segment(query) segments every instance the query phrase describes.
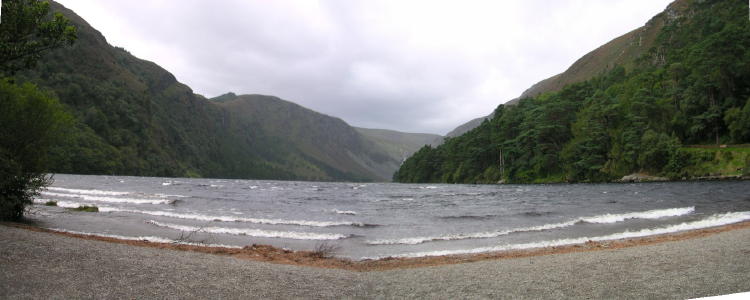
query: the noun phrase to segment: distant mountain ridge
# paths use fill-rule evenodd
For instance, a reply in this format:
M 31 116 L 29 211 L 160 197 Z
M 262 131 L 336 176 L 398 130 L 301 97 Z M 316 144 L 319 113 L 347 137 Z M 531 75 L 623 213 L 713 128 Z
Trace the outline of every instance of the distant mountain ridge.
M 157 64 L 136 58 L 124 49 L 110 46 L 102 34 L 73 12 L 52 1 L 52 9 L 65 15 L 78 29 L 78 41 L 71 47 L 54 51 L 44 56 L 36 68 L 18 75 L 19 81 L 30 81 L 56 94 L 76 118 L 76 126 L 70 129 L 70 138 L 51 152 L 53 159 L 52 171 L 60 173 L 136 175 L 142 176 L 203 177 L 338 181 L 388 181 L 403 159 L 361 133 L 340 119 L 321 114 L 273 96 L 227 94 L 210 99 L 197 94 Z
M 400 158 L 399 163 L 407 158 L 422 147 L 426 145 L 436 145 L 435 140 L 443 138 L 440 136 L 435 134 L 417 133 L 406 133 L 397 131 L 381 129 L 355 128 L 358 132 L 382 148 L 392 156 L 390 157 Z

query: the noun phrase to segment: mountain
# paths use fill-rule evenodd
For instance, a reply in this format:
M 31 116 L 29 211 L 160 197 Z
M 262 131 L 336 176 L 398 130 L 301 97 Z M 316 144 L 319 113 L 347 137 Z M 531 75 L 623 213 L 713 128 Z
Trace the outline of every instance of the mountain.
M 729 176 L 750 175 L 750 69 L 750 22 L 747 17 L 747 2 L 736 0 L 677 0 L 641 28 L 616 39 L 581 58 L 564 73 L 541 82 L 530 89 L 516 102 L 498 106 L 488 121 L 460 136 L 449 139 L 438 147 L 424 147 L 404 162 L 394 178 L 401 182 L 573 182 L 611 181 L 633 173 L 643 173 L 677 179 L 719 174 Z
M 321 172 L 334 174 L 345 171 L 354 174 L 363 174 L 372 179 L 381 180 L 389 180 L 393 173 L 398 167 L 401 160 L 394 158 L 341 119 L 318 113 L 291 102 L 271 96 L 257 95 L 242 95 L 226 94 L 210 100 L 230 113 L 230 119 L 234 121 L 230 126 L 238 135 L 247 136 L 259 132 L 266 136 L 262 138 L 276 140 L 268 143 L 284 147 L 273 151 L 296 149 L 286 160 L 300 162 L 294 172 L 308 176 L 315 176 Z M 338 178 L 347 178 L 343 174 Z
M 56 50 L 44 56 L 36 68 L 17 75 L 18 80 L 32 82 L 56 95 L 77 120 L 65 143 L 56 146 L 50 155 L 55 159 L 50 171 L 61 173 L 138 175 L 143 176 L 173 176 L 305 180 L 381 181 L 390 179 L 402 160 L 366 137 L 340 119 L 324 115 L 272 96 L 227 94 L 211 99 L 198 95 L 157 64 L 136 58 L 124 49 L 110 46 L 104 36 L 76 14 L 57 3 L 51 2 L 52 9 L 63 14 L 78 28 L 78 39 L 72 47 Z
M 429 145 L 433 144 L 435 140 L 442 138 L 441 136 L 433 134 L 417 133 L 407 133 L 390 130 L 380 129 L 374 129 L 360 128 L 354 127 L 360 134 L 386 151 L 392 157 L 400 163 L 391 171 L 390 176 L 397 170 L 401 162 L 425 145 Z
M 560 91 L 564 87 L 571 84 L 585 81 L 607 72 L 617 65 L 629 70 L 633 69 L 635 61 L 653 47 L 659 33 L 670 19 L 677 16 L 679 11 L 687 5 L 688 1 L 677 1 L 672 4 L 662 13 L 665 17 L 652 18 L 643 26 L 628 33 L 616 38 L 609 42 L 588 53 L 576 61 L 565 71 L 537 83 L 528 88 L 518 97 L 507 101 L 505 105 L 513 105 L 522 99 L 539 96 L 544 93 Z M 445 136 L 453 137 L 460 135 L 480 125 L 484 119 L 490 119 L 492 115 L 477 118 L 461 125 Z

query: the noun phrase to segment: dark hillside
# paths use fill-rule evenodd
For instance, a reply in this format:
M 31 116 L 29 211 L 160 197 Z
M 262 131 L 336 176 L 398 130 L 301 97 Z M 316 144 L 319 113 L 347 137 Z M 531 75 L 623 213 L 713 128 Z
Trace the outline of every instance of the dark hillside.
M 210 100 L 196 94 L 187 86 L 177 81 L 174 76 L 154 63 L 136 58 L 123 49 L 110 46 L 102 35 L 73 12 L 53 2 L 53 10 L 64 14 L 77 27 L 79 37 L 74 46 L 49 53 L 33 70 L 18 75 L 20 80 L 34 82 L 44 89 L 54 92 L 76 118 L 75 127 L 71 129 L 71 138 L 53 150 L 53 171 L 63 173 L 138 175 L 147 176 L 192 176 L 269 179 L 335 180 L 387 180 L 397 167 L 397 163 L 390 161 L 387 153 L 369 145 L 355 130 L 339 119 L 326 116 L 274 97 L 226 95 Z
M 402 182 L 521 182 L 608 181 L 636 172 L 675 178 L 707 176 L 713 170 L 722 169 L 721 175 L 740 175 L 750 169 L 750 161 L 744 151 L 697 152 L 682 145 L 743 144 L 750 142 L 750 23 L 747 16 L 748 4 L 740 0 L 708 1 L 678 0 L 650 21 L 651 28 L 658 28 L 648 49 L 642 49 L 636 58 L 619 62 L 618 56 L 599 61 L 584 57 L 581 61 L 608 67 L 608 71 L 579 83 L 565 85 L 561 90 L 522 99 L 515 105 L 501 105 L 494 111 L 494 117 L 464 135 L 450 139 L 437 148 L 425 147 L 405 162 L 394 178 Z M 743 165 L 737 161 L 744 161 L 744 168 L 711 168 L 710 162 L 730 166 Z M 573 74 L 587 74 L 577 71 Z

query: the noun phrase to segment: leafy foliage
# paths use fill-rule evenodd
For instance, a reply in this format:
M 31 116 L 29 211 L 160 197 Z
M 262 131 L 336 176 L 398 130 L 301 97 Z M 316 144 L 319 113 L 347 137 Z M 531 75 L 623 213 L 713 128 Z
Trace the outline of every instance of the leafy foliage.
M 45 1 L 31 0 L 8 0 L 2 2 L 2 22 L 0 22 L 0 70 L 7 75 L 13 75 L 16 71 L 32 67 L 44 52 L 66 45 L 72 45 L 76 38 L 76 32 L 75 27 L 71 26 L 68 20 L 59 13 L 55 14 L 50 18 L 49 3 Z
M 745 2 L 733 1 L 693 1 L 675 13 L 657 16 L 665 23 L 652 48 L 635 60 L 630 68 L 615 67 L 587 81 L 567 86 L 560 91 L 523 99 L 513 106 L 500 105 L 490 120 L 464 135 L 450 139 L 437 148 L 425 147 L 408 159 L 394 176 L 394 180 L 402 182 L 445 182 L 456 183 L 509 181 L 526 182 L 573 181 L 577 182 L 606 181 L 639 171 L 674 177 L 701 173 L 692 166 L 699 164 L 694 152 L 681 150 L 682 144 L 712 144 L 731 143 L 740 144 L 750 142 L 750 44 L 750 24 L 747 19 Z
M 13 78 L 0 79 L 0 219 L 15 220 L 22 218 L 26 206 L 30 204 L 40 189 L 51 182 L 51 177 L 47 175 L 47 152 L 62 136 L 63 129 L 69 124 L 70 117 L 59 103 L 56 98 L 41 91 L 33 84 L 16 85 Z M 12 75 L 15 71 L 32 66 L 43 52 L 75 41 L 75 29 L 69 26 L 67 20 L 59 14 L 50 18 L 49 3 L 32 0 L 12 0 L 3 2 L 0 29 L 0 70 L 6 75 Z
M 0 85 L 0 151 L 0 219 L 18 219 L 22 216 L 25 206 L 31 203 L 38 190 L 50 182 L 51 177 L 46 175 L 47 155 L 47 150 L 61 138 L 60 132 L 69 122 L 70 118 L 56 99 L 42 92 L 31 84 L 18 85 L 3 81 Z

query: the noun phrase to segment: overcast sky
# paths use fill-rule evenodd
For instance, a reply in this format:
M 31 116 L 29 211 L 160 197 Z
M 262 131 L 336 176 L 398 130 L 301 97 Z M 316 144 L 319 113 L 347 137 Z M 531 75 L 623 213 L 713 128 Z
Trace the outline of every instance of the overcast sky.
M 140 58 L 156 62 L 198 93 L 208 97 L 214 97 L 230 91 L 240 94 L 261 94 L 274 95 L 323 113 L 341 118 L 355 126 L 444 134 L 468 120 L 489 114 L 496 106 L 516 97 L 532 84 L 563 71 L 581 56 L 601 45 L 640 26 L 667 6 L 670 0 L 470 0 L 462 1 L 362 0 L 300 1 L 196 0 L 57 0 L 75 11 L 105 35 L 110 44 L 124 48 Z

